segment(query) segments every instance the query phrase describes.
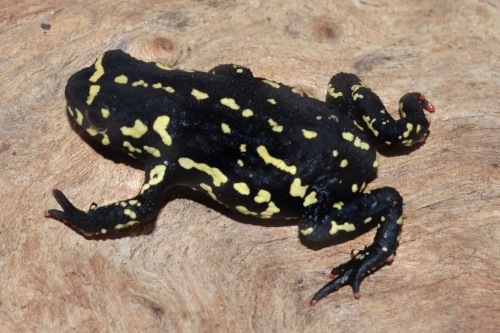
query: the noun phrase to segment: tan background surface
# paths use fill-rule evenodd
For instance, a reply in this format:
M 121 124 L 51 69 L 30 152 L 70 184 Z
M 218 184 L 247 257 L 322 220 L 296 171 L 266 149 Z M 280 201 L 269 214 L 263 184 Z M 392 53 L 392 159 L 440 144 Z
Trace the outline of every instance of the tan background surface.
M 500 75 L 500 3 L 494 0 L 392 1 L 273 1 L 261 0 L 239 1 L 67 1 L 59 0 L 14 2 L 2 0 L 0 14 L 0 330 L 22 332 L 172 331 L 207 332 L 331 331 L 336 332 L 492 332 L 500 330 L 500 229 L 499 225 Z M 396 111 L 398 98 L 406 91 L 422 91 L 437 107 L 427 144 L 407 155 L 383 156 L 377 178 L 368 187 L 395 186 L 405 198 L 405 222 L 402 239 L 394 265 L 384 267 L 363 281 L 361 301 L 354 300 L 350 288 L 343 288 L 314 307 L 307 306 L 312 294 L 328 280 L 329 269 L 347 259 L 351 248 L 360 248 L 372 241 L 373 232 L 338 246 L 312 250 L 299 243 L 296 226 L 266 227 L 236 222 L 213 209 L 187 199 L 172 200 L 164 207 L 151 233 L 110 240 L 87 240 L 60 223 L 43 217 L 44 209 L 59 207 L 49 192 L 57 186 L 80 208 L 87 208 L 92 201 L 103 204 L 135 195 L 142 181 L 142 171 L 100 156 L 71 129 L 65 114 L 64 86 L 70 74 L 93 62 L 100 52 L 119 47 L 139 58 L 181 67 L 206 70 L 220 63 L 237 63 L 251 68 L 255 74 L 301 88 L 313 96 L 323 100 L 329 78 L 338 71 L 354 71 L 381 96 L 390 110 Z M 41 23 L 51 24 L 50 30 L 42 30 Z

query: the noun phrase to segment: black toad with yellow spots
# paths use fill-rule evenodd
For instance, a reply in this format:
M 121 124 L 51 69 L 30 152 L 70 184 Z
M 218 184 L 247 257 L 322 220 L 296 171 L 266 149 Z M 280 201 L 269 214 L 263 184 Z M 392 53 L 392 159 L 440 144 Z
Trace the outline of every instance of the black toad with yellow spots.
M 378 168 L 377 152 L 372 142 L 409 146 L 426 138 L 429 125 L 423 110 L 434 111 L 434 107 L 419 92 L 403 95 L 400 102 L 400 120 L 393 120 L 377 96 L 353 74 L 339 73 L 329 83 L 325 102 L 318 101 L 293 88 L 268 80 L 254 77 L 249 69 L 233 65 L 220 65 L 208 72 L 178 70 L 156 63 L 138 61 L 119 49 L 102 54 L 93 65 L 78 72 L 70 78 L 66 88 L 67 110 L 72 119 L 91 136 L 102 144 L 125 152 L 145 165 L 145 181 L 136 197 L 100 207 L 94 204 L 85 212 L 74 207 L 61 191 L 55 189 L 53 194 L 64 210 L 47 210 L 44 215 L 58 219 L 87 235 L 103 234 L 109 231 L 127 228 L 152 220 L 157 215 L 163 193 L 175 185 L 186 186 L 205 193 L 214 200 L 241 213 L 264 219 L 297 218 L 301 235 L 313 241 L 331 240 L 346 234 L 379 226 L 373 244 L 360 251 L 354 251 L 352 259 L 332 270 L 333 280 L 322 288 L 312 299 L 312 304 L 344 284 L 352 285 L 355 297 L 359 297 L 360 282 L 366 273 L 394 257 L 402 222 L 402 198 L 395 189 L 387 187 L 365 191 L 367 178 Z

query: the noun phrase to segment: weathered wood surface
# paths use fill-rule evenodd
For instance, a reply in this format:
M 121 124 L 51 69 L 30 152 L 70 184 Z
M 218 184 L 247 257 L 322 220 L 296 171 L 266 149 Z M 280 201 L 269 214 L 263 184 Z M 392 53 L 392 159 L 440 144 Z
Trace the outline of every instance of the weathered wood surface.
M 327 331 L 360 332 L 492 332 L 500 330 L 500 197 L 500 96 L 500 3 L 492 0 L 436 1 L 364 1 L 221 1 L 87 1 L 3 1 L 0 10 L 0 331 L 22 332 L 112 332 L 214 332 Z M 427 143 L 410 154 L 383 157 L 378 176 L 369 186 L 394 185 L 405 198 L 405 225 L 395 264 L 383 268 L 363 281 L 361 301 L 353 298 L 350 288 L 343 288 L 311 308 L 308 303 L 313 293 L 327 281 L 330 268 L 348 258 L 350 250 L 372 242 L 373 232 L 343 244 L 314 251 L 298 241 L 296 226 L 265 227 L 237 222 L 211 208 L 186 199 L 173 200 L 164 207 L 151 233 L 109 240 L 87 240 L 60 223 L 43 217 L 43 210 L 58 207 L 50 192 L 52 188 L 60 188 L 82 209 L 94 201 L 103 204 L 135 195 L 142 181 L 142 171 L 100 156 L 72 130 L 66 117 L 63 89 L 70 74 L 91 63 L 100 52 L 119 47 L 139 58 L 185 68 L 208 69 L 219 63 L 237 63 L 251 68 L 255 74 L 298 87 L 322 100 L 330 76 L 339 71 L 354 71 L 380 95 L 391 110 L 396 110 L 400 94 L 413 90 L 424 92 L 437 108 Z M 50 31 L 40 27 L 50 23 Z

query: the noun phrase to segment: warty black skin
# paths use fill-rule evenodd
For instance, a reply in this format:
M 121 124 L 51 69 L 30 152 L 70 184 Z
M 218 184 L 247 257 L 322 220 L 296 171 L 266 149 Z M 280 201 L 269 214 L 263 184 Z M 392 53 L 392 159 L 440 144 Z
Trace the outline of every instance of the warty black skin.
M 331 77 L 325 102 L 318 101 L 293 88 L 268 80 L 254 77 L 249 69 L 233 65 L 219 65 L 207 73 L 171 69 L 157 63 L 148 63 L 137 60 L 120 50 L 105 52 L 92 66 L 75 73 L 69 80 L 65 91 L 69 116 L 95 139 L 105 145 L 125 152 L 144 163 L 146 176 L 139 194 L 135 197 L 100 207 L 93 204 L 86 213 L 74 207 L 61 191 L 55 189 L 53 194 L 64 210 L 47 210 L 44 215 L 58 219 L 87 235 L 97 235 L 134 226 L 155 219 L 164 192 L 176 185 L 186 186 L 205 193 L 218 202 L 241 213 L 265 219 L 297 219 L 301 235 L 313 241 L 330 240 L 379 225 L 374 242 L 364 250 L 355 252 L 352 260 L 331 270 L 336 277 L 313 297 L 312 304 L 344 284 L 352 285 L 355 296 L 359 298 L 359 285 L 364 275 L 392 258 L 396 249 L 402 222 L 402 198 L 394 188 L 385 187 L 370 191 L 365 191 L 366 181 L 376 170 L 378 163 L 374 140 L 390 145 L 409 145 L 426 140 L 429 124 L 423 110 L 434 111 L 434 107 L 419 92 L 403 95 L 400 102 L 401 119 L 395 120 L 388 114 L 379 98 L 353 74 L 341 73 Z

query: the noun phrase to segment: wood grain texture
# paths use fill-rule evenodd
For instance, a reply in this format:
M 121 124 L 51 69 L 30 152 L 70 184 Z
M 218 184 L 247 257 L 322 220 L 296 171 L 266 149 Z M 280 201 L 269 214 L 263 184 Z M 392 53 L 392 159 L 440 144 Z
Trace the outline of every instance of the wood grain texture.
M 320 332 L 492 332 L 500 330 L 500 170 L 500 41 L 500 4 L 494 0 L 392 1 L 327 1 L 216 0 L 198 1 L 93 1 L 31 0 L 0 5 L 0 331 L 5 332 Z M 299 241 L 296 226 L 265 227 L 237 222 L 211 208 L 187 199 L 172 200 L 163 208 L 151 232 L 117 239 L 87 240 L 58 222 L 43 218 L 43 210 L 58 207 L 49 191 L 59 187 L 82 209 L 94 201 L 101 205 L 135 195 L 142 181 L 142 171 L 100 156 L 73 131 L 65 115 L 64 87 L 70 74 L 89 64 L 104 50 L 120 48 L 136 57 L 183 68 L 206 70 L 220 63 L 237 63 L 251 68 L 255 74 L 301 88 L 313 96 L 323 100 L 329 78 L 338 71 L 354 71 L 381 96 L 390 110 L 396 110 L 399 97 L 406 91 L 421 91 L 437 106 L 427 143 L 409 154 L 382 157 L 378 176 L 369 186 L 373 188 L 384 185 L 397 187 L 405 199 L 405 226 L 395 262 L 363 280 L 361 301 L 354 300 L 350 288 L 344 288 L 309 308 L 310 296 L 327 281 L 330 268 L 348 259 L 350 248 L 359 248 L 371 242 L 374 232 L 337 246 L 312 251 Z

